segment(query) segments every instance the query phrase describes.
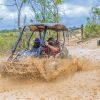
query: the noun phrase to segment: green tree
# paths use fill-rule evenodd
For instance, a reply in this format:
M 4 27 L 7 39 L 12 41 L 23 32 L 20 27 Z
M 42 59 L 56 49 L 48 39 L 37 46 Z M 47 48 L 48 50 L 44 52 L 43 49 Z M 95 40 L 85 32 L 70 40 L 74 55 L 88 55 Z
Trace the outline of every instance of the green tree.
M 91 16 L 87 18 L 87 23 L 84 29 L 85 35 L 86 38 L 95 37 L 96 37 L 100 36 L 100 8 L 98 7 L 93 7 L 91 10 Z
M 29 4 L 30 3 L 34 13 L 35 13 L 35 17 L 36 21 L 43 23 L 53 23 L 61 21 L 60 20 L 60 15 L 58 11 L 58 5 L 62 3 L 64 1 L 60 0 L 29 0 Z M 24 0 L 22 1 L 26 3 L 27 0 Z
M 57 4 L 60 4 L 64 1 L 62 0 L 55 0 L 56 5 Z
M 93 7 L 92 10 L 92 18 L 93 16 L 92 20 L 96 21 L 94 22 L 97 23 L 99 22 L 100 24 L 100 8 L 98 7 Z

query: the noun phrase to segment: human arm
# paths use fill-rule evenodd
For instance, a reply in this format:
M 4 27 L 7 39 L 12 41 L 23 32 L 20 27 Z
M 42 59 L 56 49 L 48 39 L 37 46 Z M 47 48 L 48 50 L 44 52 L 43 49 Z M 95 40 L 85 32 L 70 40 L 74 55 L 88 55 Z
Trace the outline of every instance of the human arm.
M 46 42 L 46 46 L 50 48 L 52 50 L 50 51 L 57 52 L 59 51 L 59 48 L 58 47 L 54 47 L 54 46 L 48 44 L 50 43 Z

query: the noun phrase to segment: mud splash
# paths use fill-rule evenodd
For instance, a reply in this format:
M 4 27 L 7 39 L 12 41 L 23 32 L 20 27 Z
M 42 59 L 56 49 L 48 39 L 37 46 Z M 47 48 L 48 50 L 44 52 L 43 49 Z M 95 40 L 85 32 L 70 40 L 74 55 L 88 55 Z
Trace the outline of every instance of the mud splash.
M 78 71 L 83 71 L 95 69 L 100 67 L 100 63 L 98 64 L 94 63 L 85 58 L 78 58 L 74 57 L 71 59 L 53 59 L 55 58 L 45 59 L 31 58 L 27 58 L 23 60 L 20 62 L 2 62 L 2 64 L 0 64 L 0 73 L 4 74 L 2 75 L 8 75 L 6 76 L 11 75 L 11 76 L 14 75 L 20 77 L 28 78 L 30 77 L 38 79 L 42 79 L 40 78 L 47 80 L 47 81 L 56 79 L 57 78 L 60 76 L 68 76 L 73 74 Z

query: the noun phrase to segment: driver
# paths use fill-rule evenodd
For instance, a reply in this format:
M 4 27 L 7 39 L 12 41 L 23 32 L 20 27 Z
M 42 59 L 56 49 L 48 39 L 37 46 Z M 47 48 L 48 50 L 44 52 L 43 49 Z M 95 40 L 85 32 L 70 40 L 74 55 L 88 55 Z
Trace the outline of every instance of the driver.
M 33 52 L 35 56 L 37 56 L 39 52 L 40 43 L 40 39 L 39 38 L 35 38 L 33 47 L 32 48 L 31 52 Z

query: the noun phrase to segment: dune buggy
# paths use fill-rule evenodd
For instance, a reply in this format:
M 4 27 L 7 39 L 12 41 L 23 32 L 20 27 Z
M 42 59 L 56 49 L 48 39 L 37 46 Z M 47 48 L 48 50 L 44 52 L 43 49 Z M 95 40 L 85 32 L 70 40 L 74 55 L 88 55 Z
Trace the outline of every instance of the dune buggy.
M 55 42 L 55 46 L 56 44 L 59 48 L 59 52 L 55 54 L 59 56 L 56 57 L 60 57 L 64 58 L 68 57 L 68 51 L 66 47 L 65 46 L 65 34 L 68 30 L 64 25 L 58 24 L 36 24 L 34 25 L 28 25 L 23 27 L 21 32 L 20 32 L 18 37 L 13 47 L 11 57 L 10 55 L 9 60 L 18 60 L 23 56 L 29 56 L 42 58 L 40 57 L 49 57 L 51 56 L 49 52 L 50 52 L 48 48 L 46 47 L 45 42 L 46 42 L 48 38 L 53 37 Z M 32 49 L 33 41 L 36 37 L 37 39 L 37 36 L 40 41 L 40 45 L 38 49 L 38 50 L 39 51 L 34 53 L 31 49 Z

